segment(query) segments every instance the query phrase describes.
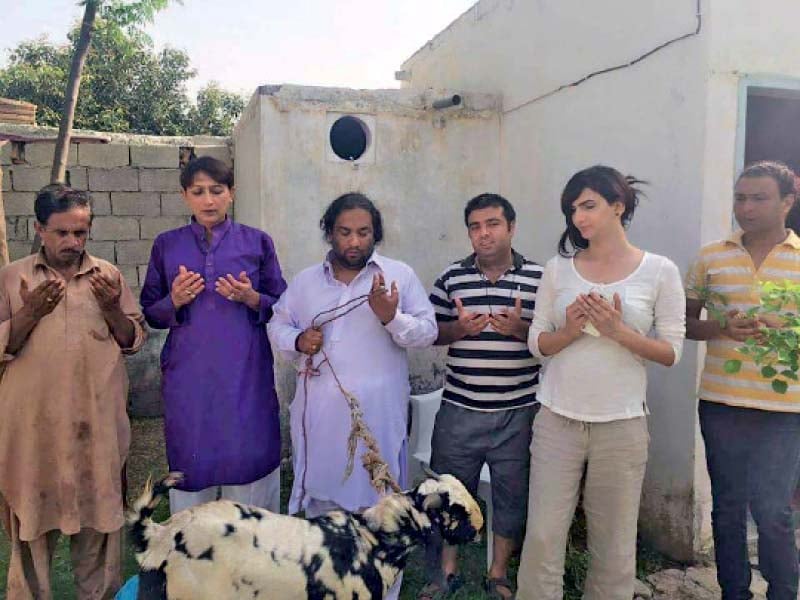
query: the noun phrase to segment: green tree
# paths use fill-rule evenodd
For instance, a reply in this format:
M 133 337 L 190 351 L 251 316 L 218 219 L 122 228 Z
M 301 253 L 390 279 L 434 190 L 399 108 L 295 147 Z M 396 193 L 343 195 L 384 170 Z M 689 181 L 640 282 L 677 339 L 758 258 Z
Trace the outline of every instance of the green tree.
M 152 40 L 136 27 L 127 25 L 103 7 L 94 24 L 92 42 L 83 71 L 80 98 L 74 113 L 74 128 L 158 135 L 228 134 L 245 105 L 244 99 L 211 83 L 198 92 L 196 106 L 188 99 L 186 87 L 195 74 L 187 54 L 180 50 L 167 48 L 158 52 L 154 50 Z M 42 125 L 59 126 L 74 45 L 79 32 L 77 27 L 70 35 L 68 44 L 59 45 L 42 38 L 21 43 L 10 52 L 8 67 L 0 71 L 0 96 L 28 101 L 37 105 L 37 122 Z
M 205 87 L 198 91 L 196 104 L 189 109 L 186 133 L 194 135 L 199 134 L 226 135 L 230 134 L 236 121 L 245 108 L 245 99 L 240 95 L 222 89 L 217 82 L 211 81 Z

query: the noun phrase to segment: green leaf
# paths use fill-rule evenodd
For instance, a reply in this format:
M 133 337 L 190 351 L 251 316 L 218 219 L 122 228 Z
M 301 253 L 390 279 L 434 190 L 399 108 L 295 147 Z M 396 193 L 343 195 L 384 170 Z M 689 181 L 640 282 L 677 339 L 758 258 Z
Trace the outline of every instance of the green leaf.
M 776 369 L 771 366 L 765 366 L 761 369 L 761 373 L 762 377 L 767 378 L 771 378 L 775 377 L 778 373 Z
M 739 372 L 741 368 L 742 364 L 741 360 L 730 359 L 730 360 L 725 361 L 724 366 L 724 371 L 729 374 L 734 374 Z
M 774 379 L 772 382 L 772 387 L 774 391 L 780 394 L 785 394 L 788 388 L 788 385 L 786 381 L 778 379 Z
M 795 381 L 798 381 L 798 375 L 796 371 L 789 369 L 787 369 L 780 372 L 780 375 L 787 378 L 787 379 L 791 379 Z

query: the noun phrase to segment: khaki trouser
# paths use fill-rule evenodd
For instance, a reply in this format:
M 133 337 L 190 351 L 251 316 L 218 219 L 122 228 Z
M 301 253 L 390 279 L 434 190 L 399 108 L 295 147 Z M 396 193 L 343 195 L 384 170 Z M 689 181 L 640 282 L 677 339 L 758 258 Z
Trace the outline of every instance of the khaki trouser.
M 51 561 L 60 535 L 60 531 L 51 531 L 34 540 L 27 542 L 18 538 L 19 522 L 8 506 L 0 500 L 0 520 L 11 541 L 11 551 L 7 587 L 7 600 L 52 600 L 53 596 L 50 583 Z M 121 530 L 106 535 L 88 528 L 70 537 L 70 553 L 78 600 L 101 600 L 112 599 L 121 586 Z
M 584 600 L 630 600 L 634 594 L 637 522 L 641 492 L 648 452 L 649 436 L 645 417 L 601 423 L 591 423 L 568 419 L 542 407 L 536 421 L 531 448 L 532 459 L 529 491 L 528 524 L 518 576 L 518 600 L 562 600 L 565 556 L 568 534 L 581 491 L 581 482 L 585 472 L 583 506 L 586 517 L 590 560 L 584 592 Z

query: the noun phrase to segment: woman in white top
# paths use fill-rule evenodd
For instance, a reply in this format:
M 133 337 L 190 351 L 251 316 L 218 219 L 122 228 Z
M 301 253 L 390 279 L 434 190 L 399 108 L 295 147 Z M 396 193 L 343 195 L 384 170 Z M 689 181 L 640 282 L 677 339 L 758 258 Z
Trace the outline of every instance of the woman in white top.
M 585 600 L 631 600 L 634 590 L 637 520 L 649 440 L 646 418 L 646 361 L 672 366 L 679 361 L 685 332 L 685 299 L 679 270 L 669 259 L 635 248 L 624 233 L 638 203 L 637 180 L 606 166 L 595 166 L 573 175 L 564 189 L 560 204 L 568 226 L 559 243 L 559 254 L 547 263 L 538 292 L 534 320 L 529 332 L 529 348 L 534 355 L 544 359 L 544 371 L 538 396 L 542 406 L 534 427 L 529 494 L 529 516 L 518 579 L 520 600 L 562 600 L 565 549 L 569 530 L 581 491 L 587 522 L 590 562 L 584 593 Z

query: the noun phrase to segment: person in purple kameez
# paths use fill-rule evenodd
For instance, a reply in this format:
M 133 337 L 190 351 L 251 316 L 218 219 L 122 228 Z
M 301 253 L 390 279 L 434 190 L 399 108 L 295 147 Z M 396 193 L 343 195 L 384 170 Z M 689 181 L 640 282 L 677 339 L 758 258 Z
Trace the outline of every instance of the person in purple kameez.
M 170 469 L 185 473 L 180 489 L 170 493 L 171 512 L 222 497 L 279 512 L 280 411 L 274 386 L 273 361 L 265 326 L 272 315 L 272 306 L 286 288 L 271 239 L 265 232 L 230 221 L 226 212 L 233 199 L 233 171 L 223 163 L 207 156 L 188 163 L 181 175 L 182 194 L 193 214 L 192 224 L 160 234 L 155 241 L 140 299 L 149 326 L 170 329 L 161 357 L 167 455 Z

